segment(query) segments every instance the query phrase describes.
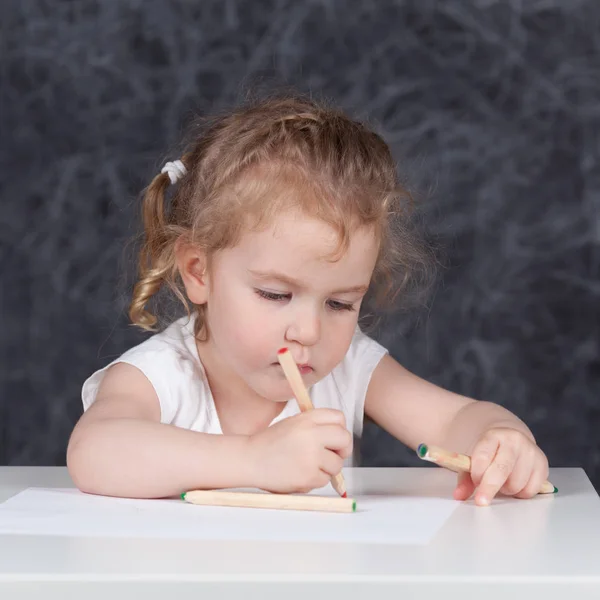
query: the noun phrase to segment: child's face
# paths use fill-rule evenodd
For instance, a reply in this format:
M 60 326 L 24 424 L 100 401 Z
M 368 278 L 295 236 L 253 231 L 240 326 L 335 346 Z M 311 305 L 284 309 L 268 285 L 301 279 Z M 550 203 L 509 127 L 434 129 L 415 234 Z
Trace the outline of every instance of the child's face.
M 277 351 L 282 347 L 288 347 L 297 363 L 310 366 L 301 370 L 305 384 L 309 386 L 326 376 L 345 356 L 354 332 L 362 299 L 370 282 L 378 251 L 378 244 L 372 231 L 363 229 L 354 231 L 348 251 L 336 262 L 327 259 L 327 255 L 337 248 L 337 233 L 323 222 L 290 212 L 279 218 L 266 230 L 246 233 L 237 246 L 218 252 L 211 263 L 208 288 L 207 317 L 209 340 L 207 349 L 220 365 L 227 365 L 231 376 L 238 375 L 256 394 L 273 401 L 288 401 L 291 392 L 277 359 Z

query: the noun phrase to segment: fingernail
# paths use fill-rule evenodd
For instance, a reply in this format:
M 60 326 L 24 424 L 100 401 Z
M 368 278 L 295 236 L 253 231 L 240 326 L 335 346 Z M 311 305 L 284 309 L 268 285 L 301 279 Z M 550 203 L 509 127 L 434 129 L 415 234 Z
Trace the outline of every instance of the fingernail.
M 479 502 L 480 505 L 485 506 L 489 506 L 490 503 L 488 498 L 484 495 L 480 495 L 478 498 Z

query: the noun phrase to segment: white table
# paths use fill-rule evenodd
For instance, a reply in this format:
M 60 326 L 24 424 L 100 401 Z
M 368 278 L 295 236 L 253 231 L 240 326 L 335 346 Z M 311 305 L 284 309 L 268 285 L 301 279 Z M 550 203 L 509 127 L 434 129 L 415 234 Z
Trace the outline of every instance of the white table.
M 210 598 L 245 600 L 251 598 L 286 600 L 325 598 L 332 600 L 433 599 L 448 598 L 498 600 L 573 598 L 600 600 L 600 500 L 583 469 L 552 469 L 550 479 L 559 489 L 557 496 L 537 496 L 534 500 L 496 499 L 490 508 L 477 507 L 471 502 L 461 504 L 428 546 L 219 542 L 0 535 L 0 598 L 4 600 L 77 598 L 83 600 L 133 598 L 169 600 L 187 593 L 195 600 Z M 453 492 L 455 474 L 436 468 L 355 469 L 353 474 L 368 490 L 409 493 L 448 496 Z M 73 485 L 64 467 L 0 467 L 0 503 L 29 486 L 66 487 Z

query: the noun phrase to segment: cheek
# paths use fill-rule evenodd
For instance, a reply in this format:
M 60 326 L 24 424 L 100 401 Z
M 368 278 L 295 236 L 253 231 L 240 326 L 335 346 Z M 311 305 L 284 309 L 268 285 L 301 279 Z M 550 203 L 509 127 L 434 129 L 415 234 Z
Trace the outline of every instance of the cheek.
M 326 353 L 329 360 L 332 364 L 332 368 L 342 360 L 347 352 L 351 343 L 357 323 L 357 317 L 353 314 L 343 319 L 337 317 L 328 323 L 328 325 L 323 332 L 322 340 L 326 341 L 327 349 Z
M 226 346 L 231 358 L 249 365 L 261 364 L 275 355 L 277 340 L 274 332 L 276 325 L 273 318 L 260 301 L 247 293 L 237 295 L 219 304 L 218 321 L 218 331 L 219 345 Z
M 254 320 L 249 320 L 249 315 L 239 323 L 239 330 L 236 335 L 240 350 L 244 352 L 246 361 L 250 364 L 261 364 L 270 359 L 276 356 L 277 349 L 277 337 L 273 330 L 273 323 L 268 320 L 262 319 L 259 310 L 254 315 Z

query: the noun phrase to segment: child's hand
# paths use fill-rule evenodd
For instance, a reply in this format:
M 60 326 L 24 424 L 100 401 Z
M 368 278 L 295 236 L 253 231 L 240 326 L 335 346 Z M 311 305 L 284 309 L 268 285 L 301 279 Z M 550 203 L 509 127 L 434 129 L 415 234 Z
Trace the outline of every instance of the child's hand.
M 471 453 L 471 473 L 459 473 L 457 486 L 454 492 L 454 499 L 465 500 L 469 498 L 476 487 L 475 503 L 481 506 L 490 504 L 493 497 L 499 492 L 504 494 L 521 498 L 531 498 L 539 492 L 544 481 L 548 478 L 549 472 L 548 460 L 540 448 L 525 435 L 516 429 L 506 428 L 492 428 L 485 432 L 475 445 Z
M 345 427 L 345 420 L 342 412 L 331 409 L 315 409 L 283 420 L 263 431 L 250 437 L 249 443 L 251 467 L 256 486 L 267 491 L 282 493 L 305 492 L 327 485 L 331 477 L 341 472 L 344 459 L 352 454 L 352 436 Z

